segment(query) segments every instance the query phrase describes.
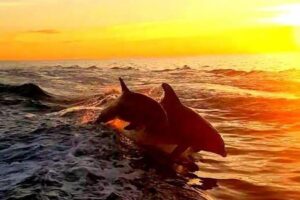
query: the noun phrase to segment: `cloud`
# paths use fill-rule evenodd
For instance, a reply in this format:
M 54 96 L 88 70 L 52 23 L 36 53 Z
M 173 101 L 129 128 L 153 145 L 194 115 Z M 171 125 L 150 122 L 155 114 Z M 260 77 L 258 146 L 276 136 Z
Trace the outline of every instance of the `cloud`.
M 31 33 L 42 34 L 58 34 L 61 32 L 59 30 L 53 29 L 43 29 L 39 30 L 33 30 L 27 31 L 27 33 Z

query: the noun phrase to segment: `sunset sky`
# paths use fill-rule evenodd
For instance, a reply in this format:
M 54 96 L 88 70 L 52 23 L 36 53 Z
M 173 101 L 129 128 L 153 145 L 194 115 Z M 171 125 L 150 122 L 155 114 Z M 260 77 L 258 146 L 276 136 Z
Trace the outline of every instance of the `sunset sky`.
M 300 51 L 300 0 L 177 0 L 47 0 L 0 0 L 0 60 L 68 59 L 80 59 L 91 58 L 96 59 L 122 57 L 144 57 L 193 55 L 210 54 L 255 53 L 290 52 Z

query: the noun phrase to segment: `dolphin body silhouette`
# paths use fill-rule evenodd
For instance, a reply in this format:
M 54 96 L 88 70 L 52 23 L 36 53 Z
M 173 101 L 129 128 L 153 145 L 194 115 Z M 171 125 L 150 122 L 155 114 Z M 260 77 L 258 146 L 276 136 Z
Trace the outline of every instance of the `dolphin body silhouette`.
M 168 83 L 163 83 L 162 87 L 164 91 L 164 95 L 160 103 L 163 107 L 167 114 L 169 122 L 169 127 L 172 134 L 176 139 L 177 143 L 177 147 L 173 150 L 172 155 L 175 158 L 181 155 L 187 148 L 191 147 L 193 151 L 197 151 L 197 152 L 202 150 L 210 152 L 226 157 L 227 153 L 226 153 L 224 141 L 216 129 L 207 121 L 203 118 L 197 113 L 191 109 L 183 105 L 176 94 L 172 87 Z
M 121 96 L 109 106 L 103 110 L 97 119 L 95 123 L 105 123 L 117 118 L 130 123 L 123 129 L 128 130 L 135 130 L 143 127 L 145 132 L 155 135 L 162 135 L 168 131 L 168 121 L 166 113 L 162 107 L 158 102 L 147 96 L 142 94 L 130 91 L 124 82 L 120 77 L 119 79 L 122 90 Z

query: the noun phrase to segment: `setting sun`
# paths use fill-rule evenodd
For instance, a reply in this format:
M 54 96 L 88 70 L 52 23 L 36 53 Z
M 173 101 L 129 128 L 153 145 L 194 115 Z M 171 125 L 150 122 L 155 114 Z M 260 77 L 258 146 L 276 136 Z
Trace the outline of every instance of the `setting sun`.
M 300 26 L 300 4 L 293 4 L 289 5 L 285 5 L 279 6 L 274 8 L 274 10 L 279 12 L 279 15 L 273 18 L 272 21 L 276 23 L 283 24 L 287 25 Z
M 273 11 L 273 12 L 277 13 L 275 17 L 272 18 L 269 22 L 276 24 L 288 26 L 291 26 L 294 38 L 294 41 L 299 50 L 300 46 L 300 4 L 285 4 L 287 5 L 283 5 L 275 7 L 269 9 L 269 11 Z

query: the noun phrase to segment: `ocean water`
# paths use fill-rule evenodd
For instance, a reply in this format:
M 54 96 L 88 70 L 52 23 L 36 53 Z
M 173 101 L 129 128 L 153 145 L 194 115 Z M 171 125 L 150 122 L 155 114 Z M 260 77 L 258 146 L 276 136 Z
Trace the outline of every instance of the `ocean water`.
M 225 199 L 300 199 L 300 54 L 278 54 L 276 55 L 239 55 L 152 59 L 120 59 L 101 61 L 97 60 L 14 62 L 0 62 L 0 199 Z M 111 128 L 89 123 L 95 119 L 107 102 L 119 94 L 118 77 L 122 77 L 131 89 L 148 95 L 158 100 L 162 94 L 161 83 L 166 82 L 172 85 L 184 104 L 192 108 L 212 123 L 219 131 L 225 142 L 228 156 L 224 158 L 204 152 L 199 152 L 199 158 L 196 162 L 200 170 L 184 174 L 176 174 L 159 162 L 147 157 L 147 152 L 142 151 L 130 141 L 118 135 Z

